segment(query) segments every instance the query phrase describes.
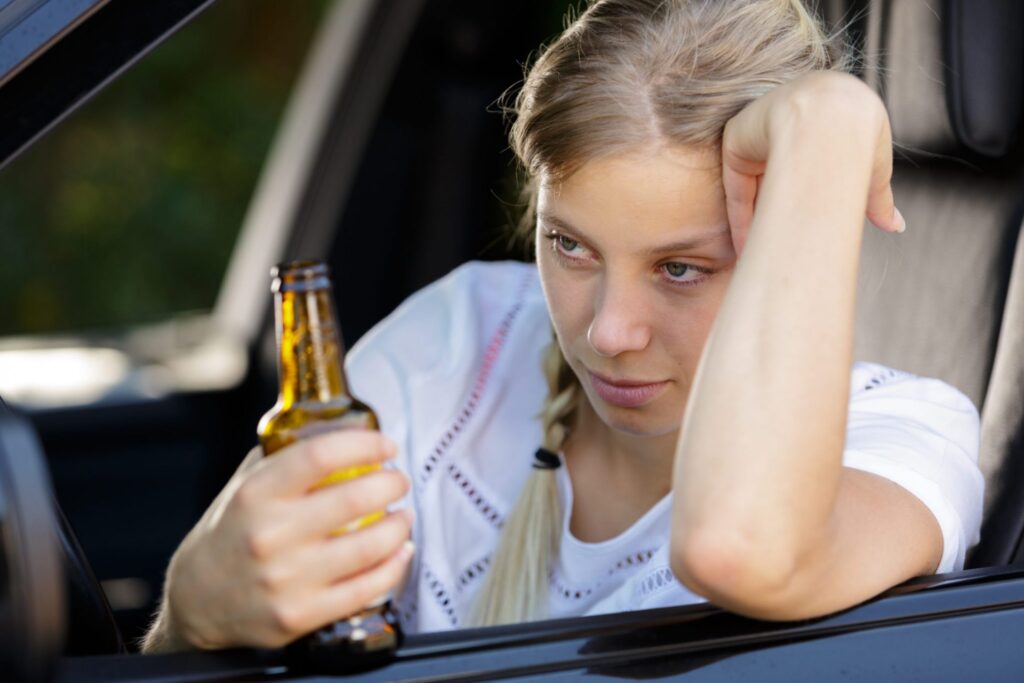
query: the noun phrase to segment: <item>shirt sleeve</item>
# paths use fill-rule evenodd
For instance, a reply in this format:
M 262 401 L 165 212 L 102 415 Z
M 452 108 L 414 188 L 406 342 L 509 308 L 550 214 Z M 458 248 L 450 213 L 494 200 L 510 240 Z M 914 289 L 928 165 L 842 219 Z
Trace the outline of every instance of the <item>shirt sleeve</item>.
M 853 378 L 843 464 L 884 477 L 903 487 L 922 501 L 937 519 L 943 538 L 943 550 L 936 574 L 963 569 L 967 549 L 979 541 L 985 480 L 978 466 L 980 423 L 978 413 L 972 402 L 958 390 L 939 380 L 918 377 L 879 366 L 863 364 Z
M 399 452 L 394 463 L 415 480 L 414 474 L 423 468 L 429 455 L 425 449 L 439 440 L 460 410 L 480 365 L 486 336 L 498 325 L 499 317 L 508 307 L 508 298 L 532 270 L 527 264 L 469 262 L 413 294 L 394 311 L 365 334 L 346 354 L 345 370 L 353 395 L 374 409 L 380 421 L 381 430 L 398 444 Z M 418 508 L 415 485 L 409 494 Z
M 452 340 L 448 330 L 452 329 L 453 298 L 458 300 L 461 288 L 452 285 L 458 275 L 453 273 L 413 294 L 388 316 L 379 322 L 351 347 L 345 357 L 345 371 L 351 394 L 375 410 L 382 431 L 398 445 L 398 452 L 393 464 L 412 478 L 416 468 L 417 414 L 424 412 L 420 398 L 423 386 L 434 384 L 432 374 L 452 357 Z M 414 487 L 400 503 L 419 507 Z M 448 397 L 446 391 L 438 390 L 433 399 L 438 404 L 444 404 Z

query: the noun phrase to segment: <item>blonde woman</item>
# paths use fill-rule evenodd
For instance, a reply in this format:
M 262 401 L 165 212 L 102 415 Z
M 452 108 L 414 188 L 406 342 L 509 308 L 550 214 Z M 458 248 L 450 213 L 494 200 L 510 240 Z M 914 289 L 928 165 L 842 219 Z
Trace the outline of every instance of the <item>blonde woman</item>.
M 798 0 L 601 0 L 593 3 L 535 62 L 518 96 L 511 141 L 529 180 L 528 230 L 536 244 L 536 263 L 469 264 L 414 296 L 351 350 L 348 369 L 355 392 L 378 410 L 387 436 L 347 432 L 318 437 L 263 461 L 254 451 L 180 548 L 169 567 L 163 607 L 146 641 L 147 651 L 239 645 L 277 646 L 351 613 L 384 592 L 404 586 L 396 599 L 405 628 L 413 632 L 710 601 L 740 613 L 773 620 L 812 617 L 851 606 L 913 576 L 958 569 L 979 531 L 983 481 L 977 467 L 978 417 L 968 398 L 941 382 L 851 360 L 854 289 L 863 220 L 894 234 L 905 229 L 890 192 L 891 140 L 885 107 L 860 81 L 844 73 L 844 60 Z M 397 468 L 313 493 L 309 488 L 333 469 L 395 457 Z M 369 528 L 338 538 L 328 534 L 339 525 L 402 499 L 405 505 Z

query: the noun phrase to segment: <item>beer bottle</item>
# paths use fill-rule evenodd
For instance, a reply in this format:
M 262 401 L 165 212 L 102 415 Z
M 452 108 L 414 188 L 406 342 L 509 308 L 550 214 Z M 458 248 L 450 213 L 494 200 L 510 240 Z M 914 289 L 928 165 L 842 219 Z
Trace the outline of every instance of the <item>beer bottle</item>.
M 378 420 L 373 410 L 349 394 L 342 363 L 343 349 L 334 309 L 331 281 L 327 264 L 315 261 L 297 261 L 277 266 L 271 270 L 278 354 L 279 392 L 276 404 L 261 418 L 257 431 L 267 457 L 298 440 L 329 431 L 354 428 L 378 430 Z M 387 658 L 398 646 L 401 636 L 396 616 L 387 597 L 350 617 L 323 628 L 296 642 L 292 647 L 293 653 L 320 669 L 354 670 Z M 357 477 L 380 468 L 376 464 L 347 468 L 333 473 L 315 485 L 320 487 Z M 380 511 L 359 519 L 334 532 L 340 535 L 383 518 L 384 511 Z

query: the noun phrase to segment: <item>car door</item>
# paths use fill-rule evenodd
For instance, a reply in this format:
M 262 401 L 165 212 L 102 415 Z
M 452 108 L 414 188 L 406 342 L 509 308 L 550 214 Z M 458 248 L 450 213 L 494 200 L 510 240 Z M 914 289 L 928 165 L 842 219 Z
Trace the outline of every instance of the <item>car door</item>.
M 519 256 L 498 237 L 515 209 L 479 199 L 494 190 L 514 204 L 513 179 L 503 150 L 501 117 L 467 128 L 458 114 L 488 106 L 521 74 L 498 54 L 524 55 L 557 29 L 562 8 L 538 2 L 507 16 L 489 12 L 482 3 L 451 0 L 345 0 L 330 7 L 263 170 L 215 296 L 205 316 L 138 327 L 119 337 L 85 337 L 57 346 L 9 346 L 8 351 L 77 351 L 71 357 L 120 368 L 137 382 L 107 388 L 97 401 L 60 405 L 17 404 L 42 434 L 57 494 L 108 592 L 125 599 L 117 613 L 127 637 L 138 633 L 154 603 L 168 556 L 253 441 L 252 428 L 274 393 L 273 342 L 267 318 L 266 269 L 277 260 L 300 256 L 327 257 L 337 274 L 339 306 L 345 338 L 353 340 L 412 291 L 468 258 Z M 854 673 L 883 680 L 918 676 L 1011 675 L 1024 665 L 1014 644 L 1021 634 L 1024 577 L 1013 567 L 921 581 L 847 613 L 799 625 L 772 625 L 736 617 L 708 605 L 412 637 L 387 667 L 362 674 L 362 680 L 472 680 L 484 677 L 714 680 L 747 674 L 777 680 Z M 67 34 L 0 84 L 0 128 L 6 159 L 24 148 L 110 78 L 169 35 L 212 3 L 155 0 L 146 4 L 110 0 L 69 22 Z M 120 655 L 64 658 L 59 680 L 162 680 L 200 676 L 213 681 L 300 677 L 283 652 L 236 651 L 144 657 Z M 153 365 L 184 373 L 155 395 L 132 372 Z M 118 46 L 105 66 L 96 63 L 95 45 L 108 41 Z M 13 357 L 18 364 L 67 362 L 45 355 Z M 70 364 L 70 373 L 86 373 L 90 363 Z M 217 384 L 189 383 L 189 378 L 220 378 Z

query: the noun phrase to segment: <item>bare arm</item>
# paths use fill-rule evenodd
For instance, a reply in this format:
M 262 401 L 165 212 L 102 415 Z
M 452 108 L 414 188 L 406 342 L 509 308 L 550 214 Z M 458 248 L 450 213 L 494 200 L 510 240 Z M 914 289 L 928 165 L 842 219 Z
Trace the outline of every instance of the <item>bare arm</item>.
M 672 545 L 674 569 L 682 582 L 723 606 L 762 618 L 797 618 L 821 614 L 855 604 L 907 578 L 933 570 L 942 552 L 937 521 L 913 495 L 883 478 L 842 468 L 852 351 L 854 295 L 864 213 L 879 227 L 894 231 L 902 221 L 893 208 L 891 190 L 891 140 L 885 108 L 868 88 L 852 77 L 835 74 L 812 74 L 763 96 L 730 122 L 723 147 L 724 178 L 734 239 L 742 255 L 704 352 L 687 410 L 675 461 Z M 757 212 L 751 217 L 753 191 L 757 191 Z M 753 178 L 763 173 L 759 191 Z

